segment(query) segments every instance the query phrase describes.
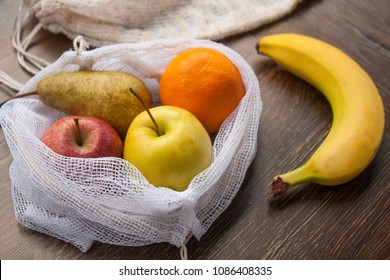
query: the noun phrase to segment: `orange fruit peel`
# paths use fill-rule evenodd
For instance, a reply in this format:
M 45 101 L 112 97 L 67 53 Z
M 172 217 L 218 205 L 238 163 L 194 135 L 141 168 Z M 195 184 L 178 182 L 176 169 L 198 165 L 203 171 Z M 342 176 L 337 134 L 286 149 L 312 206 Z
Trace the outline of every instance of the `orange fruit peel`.
M 168 105 L 180 107 L 189 111 L 197 117 L 209 133 L 217 132 L 226 118 L 233 112 L 245 94 L 246 89 L 239 70 L 231 60 L 221 53 L 211 48 L 190 48 L 176 55 L 167 66 L 162 75 L 160 81 L 160 97 L 162 105 Z

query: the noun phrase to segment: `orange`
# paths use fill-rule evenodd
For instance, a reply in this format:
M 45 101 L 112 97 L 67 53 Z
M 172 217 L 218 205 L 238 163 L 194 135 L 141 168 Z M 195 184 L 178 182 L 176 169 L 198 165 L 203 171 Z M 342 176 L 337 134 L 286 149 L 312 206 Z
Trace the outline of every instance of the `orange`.
M 160 80 L 160 97 L 162 105 L 168 105 L 180 107 L 189 111 L 197 117 L 209 133 L 217 132 L 224 121 L 238 105 L 241 99 L 245 94 L 245 87 L 240 73 L 237 67 L 223 54 L 215 50 L 208 48 L 192 48 L 184 51 L 176 55 L 171 61 L 163 73 Z

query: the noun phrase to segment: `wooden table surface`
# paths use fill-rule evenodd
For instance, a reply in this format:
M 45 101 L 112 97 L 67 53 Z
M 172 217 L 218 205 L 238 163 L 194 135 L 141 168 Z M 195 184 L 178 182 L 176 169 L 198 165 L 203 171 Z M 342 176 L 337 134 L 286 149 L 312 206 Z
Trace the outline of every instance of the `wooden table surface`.
M 390 259 L 390 170 L 389 166 L 390 134 L 389 118 L 390 100 L 390 1 L 344 0 L 311 1 L 305 0 L 291 14 L 278 21 L 246 33 L 231 37 L 220 41 L 242 55 L 252 67 L 260 82 L 263 108 L 258 136 L 258 151 L 254 160 L 247 172 L 245 180 L 238 193 L 226 211 L 221 214 L 200 241 L 193 238 L 187 244 L 189 259 Z M 327 187 L 314 184 L 303 185 L 278 198 L 271 198 L 267 192 L 273 176 L 293 168 L 307 159 L 324 138 L 331 124 L 332 114 L 328 103 L 317 90 L 303 81 L 278 67 L 268 59 L 257 54 L 254 46 L 261 36 L 282 32 L 296 32 L 320 38 L 339 47 L 360 63 L 374 80 L 384 101 L 387 122 L 383 142 L 373 163 L 357 178 L 341 186 Z M 165 243 L 136 247 L 124 247 L 99 243 L 95 243 L 87 253 L 83 253 L 73 246 L 57 239 L 25 228 L 16 222 L 11 196 L 9 169 L 12 159 L 2 131 L 0 137 L 0 259 L 180 259 L 178 247 Z M 24 84 L 30 77 L 18 64 L 11 43 L 11 32 L 12 22 L 17 10 L 17 1 L 1 0 L 0 5 L 0 68 Z M 35 39 L 31 52 L 53 62 L 63 52 L 72 48 L 72 42 L 64 36 L 41 30 Z M 15 93 L 0 84 L 0 102 Z

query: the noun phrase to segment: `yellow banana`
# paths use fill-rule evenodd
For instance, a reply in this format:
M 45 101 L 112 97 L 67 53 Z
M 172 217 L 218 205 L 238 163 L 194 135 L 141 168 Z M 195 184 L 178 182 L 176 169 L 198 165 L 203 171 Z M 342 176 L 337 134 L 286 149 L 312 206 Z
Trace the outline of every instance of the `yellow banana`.
M 298 34 L 278 34 L 262 37 L 258 42 L 256 47 L 259 53 L 268 56 L 289 71 L 308 82 L 321 91 L 331 105 L 333 116 L 331 129 L 321 145 L 303 165 L 289 172 L 276 176 L 271 187 L 271 192 L 275 195 L 283 193 L 288 189 L 299 184 L 311 182 L 326 185 L 338 185 L 346 182 L 356 177 L 368 166 L 373 159 L 381 143 L 384 131 L 385 116 L 383 103 L 377 89 L 369 75 L 351 58 L 339 49 L 318 39 Z

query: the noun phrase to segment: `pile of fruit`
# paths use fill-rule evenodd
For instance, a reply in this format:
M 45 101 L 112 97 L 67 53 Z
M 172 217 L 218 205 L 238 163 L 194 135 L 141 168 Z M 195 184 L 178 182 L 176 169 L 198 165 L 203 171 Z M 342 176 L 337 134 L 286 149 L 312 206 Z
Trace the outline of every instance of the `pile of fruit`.
M 118 67 L 127 71 L 70 71 L 91 65 L 91 60 L 100 63 L 98 69 L 106 69 L 106 62 L 119 61 L 128 48 L 104 49 L 75 58 L 71 53 L 35 76 L 25 87 L 34 91 L 19 94 L 16 98 L 37 94 L 40 101 L 21 101 L 5 108 L 0 120 L 15 159 L 11 176 L 13 183 L 17 217 L 21 224 L 72 242 L 86 251 L 94 240 L 123 245 L 141 245 L 165 241 L 180 247 L 191 232 L 198 240 L 233 199 L 256 152 L 257 132 L 261 109 L 258 81 L 251 68 L 240 58 L 227 50 L 220 52 L 212 48 L 210 44 L 196 44 L 185 50 L 186 41 L 179 47 L 183 52 L 176 53 L 170 42 L 162 52 L 153 47 L 154 52 L 139 50 L 141 69 L 145 58 L 147 70 L 138 72 L 145 78 L 145 83 L 128 69 L 127 59 Z M 343 52 L 324 42 L 305 36 L 294 34 L 281 34 L 262 37 L 256 46 L 259 53 L 270 57 L 285 68 L 318 88 L 330 102 L 334 115 L 332 127 L 323 143 L 302 166 L 275 177 L 270 190 L 276 196 L 299 184 L 313 182 L 325 185 L 337 185 L 348 181 L 360 174 L 373 160 L 382 140 L 385 119 L 383 102 L 372 80 L 360 66 Z M 88 222 L 88 226 L 80 226 L 80 219 Z M 31 129 L 26 123 L 36 126 Z M 162 62 L 157 61 L 163 55 Z
M 122 157 L 136 167 L 152 185 L 167 187 L 177 191 L 184 191 L 195 176 L 207 168 L 212 163 L 212 143 L 210 135 L 218 131 L 224 121 L 235 109 L 245 94 L 245 87 L 238 69 L 228 58 L 218 51 L 208 48 L 190 48 L 176 55 L 169 64 L 161 76 L 159 91 L 162 105 L 152 108 L 152 95 L 146 85 L 137 77 L 130 73 L 110 71 L 95 71 L 61 72 L 40 80 L 35 91 L 18 95 L 17 98 L 35 94 L 46 104 L 69 115 L 54 122 L 41 137 L 42 142 L 56 153 L 64 156 L 85 158 L 108 157 Z
M 180 53 L 172 59 L 160 78 L 159 92 L 162 106 L 149 109 L 152 103 L 151 94 L 141 80 L 131 74 L 120 72 L 91 72 L 60 73 L 41 80 L 36 91 L 22 94 L 17 98 L 37 93 L 44 103 L 72 116 L 59 120 L 42 136 L 42 141 L 57 153 L 67 156 L 84 157 L 100 157 L 109 156 L 122 157 L 137 167 L 148 181 L 155 186 L 164 186 L 179 191 L 185 190 L 195 176 L 207 168 L 212 163 L 212 146 L 210 134 L 217 132 L 225 120 L 235 109 L 244 95 L 246 90 L 239 70 L 226 56 L 210 48 L 191 48 Z M 295 169 L 275 177 L 271 187 L 272 194 L 278 195 L 299 184 L 311 182 L 327 185 L 340 185 L 356 177 L 370 164 L 379 148 L 384 132 L 385 114 L 382 100 L 373 81 L 357 63 L 342 51 L 327 43 L 310 37 L 296 34 L 278 34 L 261 38 L 256 47 L 259 53 L 270 57 L 286 69 L 307 81 L 320 90 L 329 101 L 334 115 L 332 127 L 323 143 L 306 163 Z

